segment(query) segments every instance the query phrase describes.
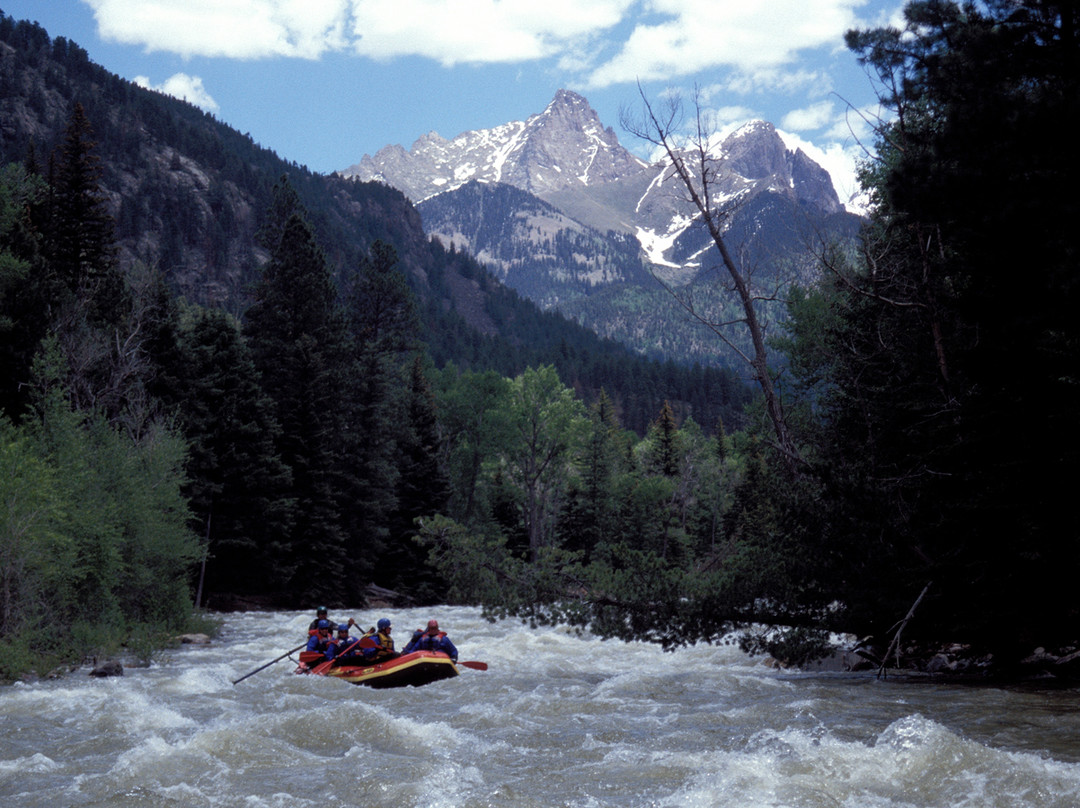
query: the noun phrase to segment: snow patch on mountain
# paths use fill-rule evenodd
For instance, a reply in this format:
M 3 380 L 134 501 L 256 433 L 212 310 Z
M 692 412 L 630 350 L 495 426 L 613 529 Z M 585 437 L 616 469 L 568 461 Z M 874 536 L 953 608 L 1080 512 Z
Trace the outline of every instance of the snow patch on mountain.
M 620 145 L 612 129 L 604 127 L 584 97 L 561 89 L 543 111 L 526 119 L 487 129 L 465 132 L 448 141 L 433 131 L 418 139 L 407 152 L 402 146 L 389 146 L 342 172 L 346 176 L 385 182 L 401 190 L 417 204 L 442 193 L 453 192 L 472 181 L 506 184 L 531 194 L 563 211 L 570 220 L 603 234 L 612 231 L 636 237 L 645 258 L 656 266 L 668 268 L 687 264 L 685 248 L 679 260 L 673 248 L 698 214 L 666 155 L 650 164 L 642 161 Z M 843 210 L 830 178 L 817 159 L 821 151 L 764 121 L 751 121 L 710 135 L 707 151 L 714 172 L 709 188 L 709 204 L 731 212 L 759 194 L 775 194 L 830 214 Z M 696 155 L 686 152 L 687 164 L 694 170 Z

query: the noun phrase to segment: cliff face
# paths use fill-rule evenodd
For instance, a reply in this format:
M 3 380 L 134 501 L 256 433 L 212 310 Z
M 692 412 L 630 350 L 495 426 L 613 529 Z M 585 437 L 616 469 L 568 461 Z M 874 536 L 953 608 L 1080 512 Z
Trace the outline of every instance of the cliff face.
M 665 161 L 649 165 L 622 147 L 612 129 L 604 127 L 584 97 L 561 89 L 546 109 L 523 122 L 514 122 L 490 129 L 465 132 L 448 141 L 433 132 L 418 139 L 407 152 L 402 146 L 388 146 L 342 172 L 344 176 L 383 182 L 397 188 L 424 207 L 427 232 L 447 242 L 469 240 L 469 228 L 454 220 L 455 207 L 465 219 L 476 219 L 477 194 L 458 194 L 467 183 L 508 184 L 549 204 L 566 223 L 554 227 L 579 242 L 582 227 L 602 235 L 612 231 L 634 236 L 641 249 L 634 261 L 681 269 L 682 276 L 692 276 L 695 265 L 680 261 L 676 243 L 693 225 L 696 214 Z M 800 150 L 790 150 L 772 124 L 755 120 L 727 136 L 710 157 L 717 176 L 713 190 L 721 200 L 740 207 L 762 194 L 772 195 L 823 217 L 844 213 L 828 173 Z M 517 226 L 503 226 L 509 245 L 483 244 L 476 251 L 506 278 L 514 272 L 507 255 L 521 255 L 526 240 L 535 246 L 537 259 L 546 260 L 548 251 L 538 233 L 552 226 L 536 227 L 528 234 Z M 567 276 L 595 273 L 600 262 L 589 258 L 587 249 L 561 272 Z M 524 203 L 520 212 L 514 215 L 519 222 L 534 215 L 536 203 Z M 635 268 L 624 267 L 608 276 L 618 280 L 636 274 Z
M 388 183 L 417 201 L 427 235 L 472 253 L 506 284 L 543 307 L 556 309 L 601 333 L 652 354 L 716 362 L 715 337 L 691 330 L 660 292 L 655 275 L 678 287 L 702 282 L 702 272 L 715 264 L 714 245 L 666 160 L 649 165 L 623 148 L 581 95 L 562 90 L 542 113 L 491 129 L 465 132 L 448 141 L 434 132 L 419 138 L 409 150 L 390 145 L 343 172 L 347 176 Z M 855 233 L 859 219 L 843 210 L 828 173 L 799 149 L 792 149 L 769 122 L 748 123 L 718 142 L 709 157 L 714 174 L 711 191 L 718 203 L 731 208 L 725 222 L 728 246 L 761 267 L 754 277 L 766 287 L 793 280 L 805 283 L 814 277 L 813 254 L 807 250 L 805 235 L 813 227 L 841 238 Z M 722 311 L 728 304 L 711 290 L 704 294 Z
M 564 189 L 600 185 L 615 181 L 642 168 L 645 164 L 620 145 L 613 131 L 602 126 L 597 115 L 584 98 L 570 91 L 560 90 L 546 109 L 522 122 L 512 122 L 491 129 L 464 132 L 449 140 L 433 132 L 418 138 L 407 152 L 400 144 L 384 147 L 373 157 L 366 155 L 356 164 L 341 172 L 343 176 L 385 182 L 401 190 L 416 203 L 440 193 L 457 189 L 468 182 L 505 183 L 542 197 Z

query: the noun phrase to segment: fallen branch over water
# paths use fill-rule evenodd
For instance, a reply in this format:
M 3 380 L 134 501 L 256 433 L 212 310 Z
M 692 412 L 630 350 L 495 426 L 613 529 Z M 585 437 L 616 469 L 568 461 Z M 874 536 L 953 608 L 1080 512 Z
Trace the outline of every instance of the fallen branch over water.
M 928 582 L 903 619 L 893 626 L 892 630 L 896 632 L 888 649 L 882 658 L 881 664 L 878 671 L 878 678 L 887 678 L 887 666 L 888 660 L 895 648 L 897 667 L 900 667 L 900 650 L 899 641 L 903 630 L 912 618 L 918 606 L 933 582 Z

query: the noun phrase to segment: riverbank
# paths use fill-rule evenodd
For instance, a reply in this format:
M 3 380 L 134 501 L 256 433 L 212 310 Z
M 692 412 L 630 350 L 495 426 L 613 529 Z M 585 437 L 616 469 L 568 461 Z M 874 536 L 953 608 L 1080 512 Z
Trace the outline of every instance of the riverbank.
M 185 645 L 209 643 L 220 633 L 222 620 L 203 612 L 196 612 L 189 617 L 179 631 L 139 623 L 120 638 L 115 632 L 93 631 L 94 626 L 75 632 L 69 627 L 59 636 L 60 642 L 45 646 L 41 638 L 47 636 L 52 643 L 52 635 L 17 637 L 0 644 L 0 651 L 14 651 L 4 657 L 0 673 L 0 685 L 61 678 L 88 666 L 102 676 L 121 675 L 125 668 L 147 668 L 169 651 Z
M 837 647 L 833 653 L 821 659 L 795 666 L 773 658 L 768 664 L 778 669 L 812 672 L 849 672 L 856 673 L 877 672 L 880 677 L 907 678 L 916 680 L 930 678 L 940 681 L 984 681 L 996 683 L 1044 680 L 1056 680 L 1070 684 L 1080 683 L 1080 645 L 1072 645 L 1050 650 L 1039 646 L 1030 652 L 1009 657 L 983 650 L 969 644 L 957 643 L 917 645 L 909 644 L 898 651 L 894 648 L 885 659 L 886 650 L 867 643 L 854 643 Z

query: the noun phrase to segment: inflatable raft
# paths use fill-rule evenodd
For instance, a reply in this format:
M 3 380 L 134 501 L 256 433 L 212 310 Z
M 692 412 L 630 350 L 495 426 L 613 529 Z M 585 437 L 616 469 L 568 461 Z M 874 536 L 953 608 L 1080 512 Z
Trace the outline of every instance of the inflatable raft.
M 332 677 L 352 683 L 378 688 L 421 686 L 440 680 L 457 676 L 459 672 L 454 662 L 445 653 L 428 651 L 416 651 L 381 663 L 366 665 L 334 664 L 325 661 L 325 656 L 312 652 L 301 652 L 300 663 L 295 672 Z

